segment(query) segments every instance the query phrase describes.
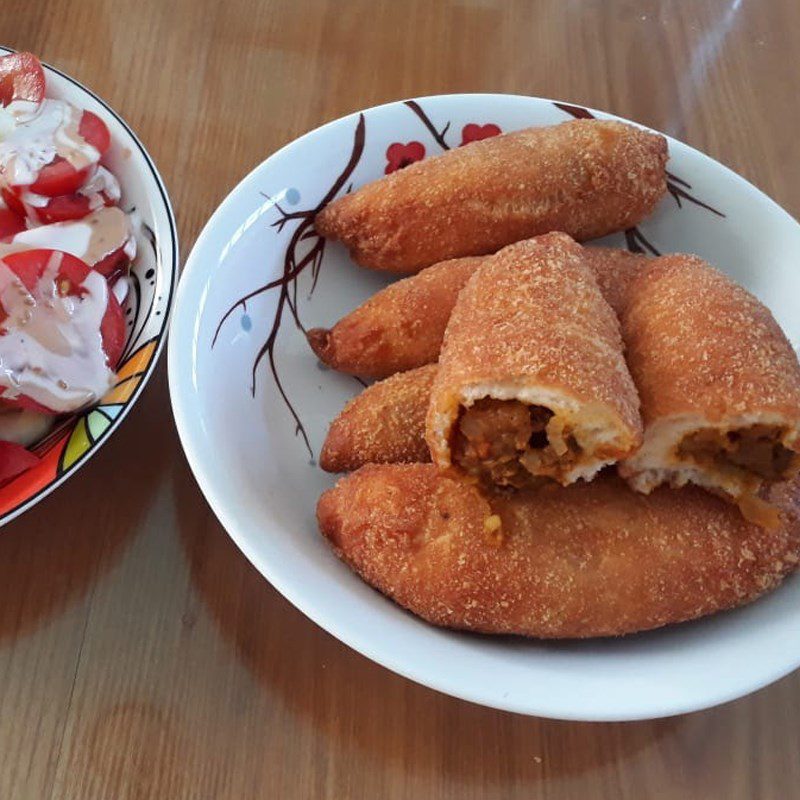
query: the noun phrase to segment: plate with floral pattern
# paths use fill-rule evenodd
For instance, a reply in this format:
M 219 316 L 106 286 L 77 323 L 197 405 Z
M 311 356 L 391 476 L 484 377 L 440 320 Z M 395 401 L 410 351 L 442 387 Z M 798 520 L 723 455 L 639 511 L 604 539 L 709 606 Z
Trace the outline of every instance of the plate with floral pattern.
M 67 100 L 98 115 L 106 124 L 111 135 L 111 147 L 104 160 L 119 180 L 122 192 L 120 206 L 126 211 L 134 211 L 141 224 L 136 226 L 137 255 L 131 267 L 130 290 L 123 305 L 127 329 L 126 345 L 116 373 L 116 382 L 99 403 L 77 414 L 59 418 L 48 434 L 29 448 L 41 459 L 36 465 L 0 488 L 0 525 L 7 523 L 45 497 L 79 469 L 115 431 L 135 403 L 153 371 L 163 346 L 179 268 L 177 230 L 167 191 L 152 159 L 127 123 L 97 95 L 74 79 L 53 67 L 44 64 L 48 97 Z M 0 48 L 0 56 L 13 51 L 7 48 Z
M 553 642 L 473 635 L 438 629 L 422 622 L 367 586 L 336 558 L 316 529 L 315 506 L 320 493 L 335 481 L 315 464 L 329 422 L 362 386 L 356 379 L 324 369 L 305 342 L 304 329 L 330 325 L 387 283 L 388 276 L 357 267 L 340 245 L 323 240 L 314 230 L 314 214 L 333 198 L 418 160 L 501 132 L 607 114 L 541 98 L 479 94 L 430 97 L 392 103 L 344 117 L 306 134 L 265 160 L 232 191 L 208 222 L 188 260 L 178 293 L 169 349 L 170 390 L 179 433 L 194 474 L 211 507 L 241 550 L 270 582 L 311 619 L 355 649 L 392 670 L 440 691 L 493 707 L 554 718 L 593 720 L 649 719 L 707 707 L 747 694 L 800 665 L 800 581 L 792 577 L 778 591 L 747 607 L 696 622 L 616 640 Z M 723 269 L 756 293 L 771 309 L 795 345 L 800 339 L 796 299 L 800 294 L 800 226 L 763 193 L 720 164 L 688 146 L 670 138 L 669 190 L 652 216 L 638 227 L 605 239 L 603 243 L 649 252 L 693 251 Z

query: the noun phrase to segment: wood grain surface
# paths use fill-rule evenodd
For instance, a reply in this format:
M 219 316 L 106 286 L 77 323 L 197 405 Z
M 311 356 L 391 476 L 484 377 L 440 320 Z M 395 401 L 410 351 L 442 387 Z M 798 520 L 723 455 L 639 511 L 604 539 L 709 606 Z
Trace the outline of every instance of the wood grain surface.
M 248 564 L 214 518 L 191 477 L 173 427 L 164 364 L 119 433 L 64 487 L 0 533 L 0 799 L 111 800 L 236 798 L 442 798 L 788 798 L 800 796 L 800 675 L 791 676 L 749 698 L 709 711 L 663 721 L 607 725 L 552 722 L 488 710 L 419 687 L 366 660 L 317 628 L 279 596 Z M 161 167 L 178 216 L 184 257 L 211 211 L 242 176 L 274 150 L 310 128 L 355 109 L 407 96 L 442 92 L 497 91 L 549 96 L 607 109 L 671 133 L 729 165 L 800 216 L 800 174 L 797 51 L 800 46 L 800 4 L 795 0 L 407 0 L 348 2 L 344 0 L 71 0 L 1 0 L 0 43 L 31 50 L 92 87 L 130 122 Z

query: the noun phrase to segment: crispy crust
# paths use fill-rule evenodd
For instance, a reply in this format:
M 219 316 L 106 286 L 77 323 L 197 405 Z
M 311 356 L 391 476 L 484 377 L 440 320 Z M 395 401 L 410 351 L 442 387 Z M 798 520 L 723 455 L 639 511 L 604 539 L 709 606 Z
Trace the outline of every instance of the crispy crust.
M 747 603 L 775 587 L 796 568 L 800 554 L 799 493 L 797 484 L 773 487 L 771 499 L 781 507 L 782 524 L 770 532 L 744 521 L 734 508 L 697 488 L 660 489 L 648 496 L 634 494 L 614 475 L 605 475 L 589 484 L 524 491 L 511 495 L 482 495 L 476 487 L 447 477 L 431 465 L 382 465 L 364 467 L 322 495 L 316 509 L 320 528 L 340 558 L 350 565 L 364 580 L 412 612 L 437 625 L 490 633 L 511 633 L 544 638 L 574 638 L 620 635 L 681 622 Z M 501 519 L 500 531 L 490 535 L 486 521 L 496 515 Z
M 477 142 L 411 165 L 332 202 L 316 216 L 316 229 L 324 236 L 342 240 L 357 263 L 370 268 L 411 273 L 442 260 L 463 256 L 487 254 L 516 241 L 552 231 L 564 231 L 579 240 L 591 239 L 635 225 L 651 212 L 666 190 L 667 143 L 664 137 L 615 121 L 577 120 L 553 126 L 531 128 Z
M 651 259 L 645 255 L 615 248 L 588 246 L 584 248 L 584 255 L 588 264 L 594 273 L 598 285 L 605 299 L 617 315 L 621 315 L 626 305 L 631 285 L 638 274 L 648 263 Z
M 314 329 L 308 332 L 309 343 L 320 360 L 338 371 L 374 378 L 382 378 L 436 361 L 449 317 L 459 292 L 484 259 L 475 257 L 450 260 L 432 266 L 413 276 L 394 283 L 377 293 L 334 325 L 331 330 Z
M 377 379 L 435 362 L 438 358 L 446 326 L 460 290 L 486 257 L 474 257 L 445 261 L 427 268 L 415 275 L 402 279 L 380 291 L 336 323 L 331 329 L 316 328 L 308 331 L 308 340 L 315 353 L 322 362 L 339 371 Z M 648 261 L 648 257 L 619 249 L 589 246 L 584 248 L 584 255 L 606 300 L 617 313 L 621 313 L 629 286 L 636 274 Z
M 785 424 L 794 430 L 787 445 L 800 450 L 800 368 L 796 353 L 768 309 L 743 288 L 696 256 L 677 254 L 654 259 L 630 285 L 628 306 L 621 318 L 629 366 L 640 393 L 646 438 L 640 451 L 619 468 L 642 491 L 676 475 L 653 475 L 644 483 L 636 478 L 641 471 L 675 467 L 661 453 L 689 429 L 705 426 L 746 425 L 760 422 Z
M 354 470 L 367 463 L 397 463 L 426 462 L 430 460 L 430 455 L 424 436 L 425 417 L 437 364 L 431 364 L 411 371 L 400 373 L 370 386 L 350 401 L 331 424 L 318 461 L 323 469 L 330 472 L 341 472 Z
M 451 466 L 451 437 L 461 406 L 467 406 L 482 396 L 525 400 L 533 392 L 546 393 L 564 408 L 572 406 L 585 427 L 596 422 L 609 457 L 594 460 L 596 467 L 630 453 L 640 443 L 641 435 L 637 393 L 624 360 L 618 322 L 610 306 L 605 302 L 583 257 L 583 249 L 563 233 L 553 233 L 506 247 L 480 267 L 462 290 L 448 324 L 426 423 L 426 435 L 434 463 L 443 468 Z M 565 478 L 591 477 L 574 473 Z

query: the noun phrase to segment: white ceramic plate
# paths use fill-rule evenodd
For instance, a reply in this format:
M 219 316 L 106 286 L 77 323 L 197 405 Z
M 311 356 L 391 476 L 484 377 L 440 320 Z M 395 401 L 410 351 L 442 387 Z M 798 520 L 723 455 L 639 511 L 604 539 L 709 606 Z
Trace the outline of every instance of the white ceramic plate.
M 127 211 L 135 209 L 143 223 L 137 234 L 137 255 L 131 270 L 132 288 L 123 306 L 127 324 L 127 342 L 117 373 L 117 383 L 95 407 L 61 420 L 53 431 L 31 448 L 41 459 L 37 465 L 0 489 L 0 527 L 27 510 L 58 487 L 90 458 L 118 427 L 135 403 L 153 371 L 163 346 L 179 268 L 178 242 L 175 221 L 165 186 L 149 154 L 125 121 L 106 103 L 81 83 L 45 63 L 46 96 L 66 100 L 101 117 L 111 133 L 111 148 L 103 160 L 119 180 L 122 192 L 121 207 Z M 13 51 L 0 46 L 0 56 Z
M 420 683 L 481 704 L 548 717 L 589 720 L 621 720 L 665 716 L 707 707 L 744 695 L 788 673 L 800 663 L 800 580 L 791 579 L 775 593 L 748 607 L 694 623 L 618 640 L 553 643 L 511 638 L 491 638 L 440 630 L 420 621 L 368 587 L 336 559 L 316 530 L 315 505 L 319 494 L 334 481 L 314 464 L 329 421 L 361 386 L 353 379 L 321 368 L 292 317 L 293 302 L 304 325 L 329 325 L 385 284 L 386 278 L 353 265 L 342 248 L 328 244 L 306 263 L 302 256 L 323 244 L 312 229 L 313 212 L 328 198 L 378 177 L 402 159 L 437 153 L 479 133 L 555 123 L 589 112 L 543 99 L 500 95 L 452 95 L 388 104 L 337 120 L 298 139 L 263 162 L 235 188 L 209 221 L 189 258 L 179 289 L 169 347 L 170 388 L 179 432 L 194 474 L 217 516 L 246 556 L 273 585 L 315 622 L 363 654 Z M 799 341 L 800 226 L 770 199 L 728 169 L 680 142 L 670 139 L 670 190 L 652 218 L 627 236 L 627 242 L 666 251 L 694 251 L 729 272 L 767 302 L 795 344 Z M 606 240 L 624 247 L 625 235 Z

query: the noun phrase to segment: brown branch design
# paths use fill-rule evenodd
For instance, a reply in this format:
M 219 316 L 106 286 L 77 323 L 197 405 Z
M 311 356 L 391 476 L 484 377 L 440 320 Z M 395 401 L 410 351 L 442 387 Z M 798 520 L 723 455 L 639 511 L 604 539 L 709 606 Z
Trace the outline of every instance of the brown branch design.
M 435 140 L 443 150 L 447 150 L 451 149 L 444 138 L 450 127 L 449 121 L 441 131 L 437 130 L 430 119 L 418 103 L 414 100 L 409 100 L 403 103 L 416 114 L 431 134 Z
M 630 251 L 636 253 L 649 254 L 656 257 L 662 254 L 656 248 L 644 235 L 637 227 L 627 229 L 624 233 L 627 246 Z
M 720 217 L 724 218 L 726 215 L 715 208 L 701 201 L 688 193 L 683 187 L 690 189 L 692 188 L 691 184 L 671 173 L 667 170 L 667 188 L 669 192 L 675 200 L 678 207 L 682 209 L 681 199 L 684 199 L 698 206 L 703 208 Z
M 295 423 L 295 435 L 301 435 L 312 459 L 313 452 L 304 426 L 282 383 L 275 360 L 275 349 L 285 309 L 288 309 L 297 327 L 305 334 L 305 329 L 299 316 L 297 299 L 298 277 L 310 267 L 312 280 L 309 296 L 313 294 L 318 280 L 325 248 L 325 239 L 314 230 L 314 219 L 318 212 L 332 200 L 348 182 L 363 153 L 365 142 L 365 117 L 360 113 L 354 133 L 351 153 L 347 164 L 315 207 L 301 211 L 287 212 L 276 201 L 274 205 L 281 217 L 270 225 L 280 234 L 289 223 L 297 223 L 284 252 L 282 276 L 258 287 L 237 300 L 222 316 L 216 328 L 211 345 L 213 349 L 225 323 L 238 308 L 246 313 L 248 301 L 267 292 L 277 289 L 279 293 L 275 311 L 265 339 L 254 359 L 251 372 L 251 393 L 255 395 L 257 370 L 263 359 L 267 359 L 276 386 Z

